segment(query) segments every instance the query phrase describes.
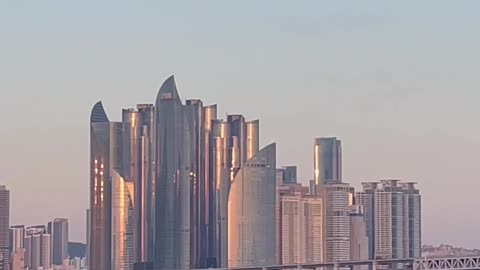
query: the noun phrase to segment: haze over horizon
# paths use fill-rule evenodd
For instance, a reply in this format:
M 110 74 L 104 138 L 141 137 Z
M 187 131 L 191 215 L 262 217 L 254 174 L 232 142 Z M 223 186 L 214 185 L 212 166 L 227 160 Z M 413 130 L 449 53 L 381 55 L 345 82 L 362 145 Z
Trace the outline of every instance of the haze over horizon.
M 422 194 L 423 226 L 423 243 L 428 244 L 446 243 L 466 247 L 479 247 L 480 236 L 476 233 L 480 217 L 473 214 L 480 200 L 477 196 L 480 176 L 477 166 L 480 149 L 479 98 L 480 79 L 477 73 L 480 60 L 478 27 L 480 20 L 477 13 L 480 3 L 470 2 L 459 5 L 443 1 L 425 1 L 410 5 L 380 2 L 367 6 L 362 3 L 323 3 L 306 0 L 302 5 L 281 1 L 229 3 L 214 1 L 179 3 L 144 3 L 133 6 L 123 3 L 97 3 L 95 9 L 84 3 L 49 2 L 31 3 L 17 1 L 13 3 L 0 3 L 0 74 L 0 113 L 4 116 L 0 137 L 0 185 L 5 184 L 11 191 L 11 224 L 43 224 L 56 217 L 69 217 L 71 241 L 85 241 L 85 210 L 88 206 L 89 164 L 89 112 L 96 101 L 102 100 L 111 121 L 120 120 L 122 108 L 133 107 L 138 103 L 154 103 L 160 84 L 173 73 L 182 99 L 199 98 L 206 104 L 218 104 L 220 113 L 242 113 L 249 119 L 260 119 L 262 146 L 277 141 L 277 165 L 298 165 L 300 179 L 305 185 L 312 176 L 313 137 L 336 136 L 342 140 L 344 182 L 352 183 L 358 190 L 361 182 L 392 178 L 418 182 Z

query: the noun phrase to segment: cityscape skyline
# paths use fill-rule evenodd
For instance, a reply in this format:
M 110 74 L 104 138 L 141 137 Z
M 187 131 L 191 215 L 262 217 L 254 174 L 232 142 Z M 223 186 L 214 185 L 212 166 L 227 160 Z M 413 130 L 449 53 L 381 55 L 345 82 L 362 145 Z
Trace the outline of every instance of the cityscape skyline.
M 313 175 L 309 181 L 315 182 L 316 174 L 316 166 L 318 158 L 317 157 L 319 151 L 317 147 L 321 142 L 325 142 L 330 145 L 327 147 L 335 147 L 327 151 L 327 156 L 323 157 L 328 157 L 327 160 L 334 163 L 336 162 L 336 155 L 339 155 L 340 164 L 337 166 L 340 173 L 340 184 L 341 182 L 341 173 L 343 172 L 342 161 L 342 153 L 341 142 L 340 138 L 334 137 L 313 137 L 313 146 L 314 151 L 313 156 L 314 156 L 313 161 Z M 131 113 L 133 109 L 123 109 L 121 118 L 128 121 L 129 114 L 126 117 L 126 114 Z M 354 190 L 360 190 L 360 187 L 364 186 L 366 182 L 362 182 L 352 186 L 348 186 L 348 189 Z M 288 166 L 284 164 L 279 164 L 279 166 L 283 166 L 283 170 L 289 169 L 291 170 L 295 167 L 295 179 L 296 177 L 296 169 L 297 165 Z M 143 108 L 150 106 L 150 104 L 137 104 L 137 109 L 141 110 Z M 308 186 L 309 182 L 306 181 L 306 179 L 299 179 L 298 182 Z M 81 235 L 78 241 L 81 242 L 87 242 L 81 237 L 85 238 L 86 234 L 85 235 Z M 102 102 L 98 102 L 94 107 L 94 111 L 95 111 L 95 107 L 99 106 L 99 105 L 103 106 Z M 327 182 L 336 182 L 336 180 L 332 178 L 327 180 Z M 337 153 L 332 153 L 336 150 L 331 150 L 338 147 Z M 95 117 L 96 113 L 92 111 L 92 117 Z M 114 122 L 109 122 L 114 125 L 119 122 L 112 121 Z M 93 123 L 99 119 L 92 119 Z M 235 115 L 227 115 L 225 116 L 229 117 Z M 13 227 L 16 224 L 21 224 L 19 223 L 12 224 Z M 169 78 L 173 78 L 173 75 L 169 77 Z M 191 100 L 187 99 L 187 103 Z M 248 111 L 244 114 L 248 115 Z M 331 170 L 337 170 L 332 168 Z M 121 178 L 119 175 L 117 178 Z M 382 179 L 377 181 L 383 181 Z M 99 117 L 104 117 L 103 115 Z M 326 153 L 321 153 L 324 155 Z M 88 208 L 84 210 L 89 210 Z M 333 157 L 329 156 L 332 155 Z
M 405 6 L 390 3 L 368 8 L 355 4 L 355 11 L 338 4 L 317 5 L 309 10 L 280 3 L 277 15 L 264 13 L 267 4 L 262 4 L 244 21 L 246 10 L 208 4 L 195 7 L 211 16 L 203 23 L 193 9 L 171 4 L 166 10 L 183 10 L 186 20 L 174 20 L 169 16 L 158 19 L 146 9 L 134 8 L 131 14 L 123 5 L 109 23 L 101 23 L 103 12 L 95 11 L 90 22 L 81 25 L 83 6 L 52 15 L 52 20 L 42 21 L 38 14 L 27 12 L 16 18 L 4 11 L 12 10 L 17 16 L 22 7 L 13 4 L 0 9 L 2 23 L 16 26 L 5 30 L 2 42 L 6 47 L 4 58 L 1 100 L 10 100 L 0 107 L 3 116 L 16 112 L 16 117 L 7 117 L 4 129 L 0 135 L 3 155 L 0 163 L 5 172 L 0 185 L 6 185 L 11 195 L 11 225 L 46 223 L 56 216 L 69 217 L 71 239 L 84 242 L 87 201 L 88 124 L 85 116 L 96 99 L 105 99 L 108 113 L 115 120 L 122 119 L 116 108 L 133 107 L 132 101 L 150 101 L 163 79 L 173 72 L 178 76 L 184 97 L 204 97 L 205 104 L 220 103 L 219 116 L 228 112 L 244 112 L 249 119 L 262 119 L 261 141 L 277 141 L 278 165 L 298 165 L 298 181 L 305 183 L 312 178 L 311 139 L 320 136 L 336 136 L 342 139 L 344 180 L 359 189 L 362 181 L 396 178 L 419 182 L 423 197 L 424 243 L 450 243 L 458 246 L 475 247 L 479 240 L 474 232 L 480 221 L 477 217 L 465 217 L 458 209 L 472 210 L 478 203 L 475 192 L 478 178 L 476 153 L 480 150 L 476 120 L 477 80 L 472 72 L 476 69 L 478 39 L 473 35 L 478 18 L 473 12 L 478 4 L 456 7 L 443 3 L 435 4 L 435 14 L 430 13 L 433 4 L 419 4 L 408 22 L 404 21 Z M 23 199 L 54 192 L 69 203 L 60 204 L 53 195 L 36 202 Z M 129 26 L 119 18 L 125 15 L 137 17 L 140 10 L 145 15 Z M 443 212 L 450 213 L 452 220 L 462 221 L 452 227 L 442 221 Z M 56 4 L 37 5 L 39 11 L 55 10 Z M 466 188 L 462 192 L 451 189 L 455 182 Z M 37 119 L 48 119 L 49 125 L 44 125 Z M 225 26 L 216 26 L 221 19 L 226 21 Z M 198 34 L 190 29 L 193 20 Z M 452 198 L 439 209 L 445 198 Z M 27 99 L 17 93 L 31 95 Z
M 247 267 L 294 263 L 346 262 L 355 258 L 362 260 L 420 258 L 422 242 L 421 196 L 415 182 L 388 179 L 377 182 L 362 183 L 364 191 L 355 193 L 354 187 L 342 181 L 342 141 L 336 137 L 318 137 L 313 140 L 313 178 L 308 188 L 297 182 L 296 166 L 277 167 L 276 143 L 271 143 L 260 149 L 260 120 L 247 121 L 243 114 L 226 114 L 225 119 L 217 118 L 218 104 L 204 106 L 200 99 L 187 99 L 183 103 L 173 74 L 160 85 L 155 104 L 139 104 L 136 109 L 122 109 L 122 122 L 110 121 L 100 100 L 94 104 L 90 116 L 90 207 L 87 211 L 87 268 L 91 270 L 112 269 L 126 270 L 141 269 L 196 269 L 224 267 Z M 29 265 L 50 265 L 42 253 L 42 260 L 35 263 L 33 254 Z M 405 265 L 393 264 L 394 269 L 402 269 Z M 59 241 L 53 250 L 60 251 Z M 49 223 L 49 233 L 53 223 Z

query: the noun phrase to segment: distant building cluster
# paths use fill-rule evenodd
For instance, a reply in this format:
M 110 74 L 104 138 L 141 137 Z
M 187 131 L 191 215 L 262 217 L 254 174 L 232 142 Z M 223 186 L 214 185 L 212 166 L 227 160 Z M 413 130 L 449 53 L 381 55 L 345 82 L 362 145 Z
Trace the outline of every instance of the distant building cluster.
M 57 269 L 62 266 L 69 259 L 68 254 L 68 220 L 63 218 L 57 218 L 45 225 L 38 225 L 25 227 L 24 225 L 16 225 L 10 227 L 9 236 L 10 242 L 9 251 L 11 255 L 10 270 L 16 270 L 31 269 L 35 270 L 40 269 L 44 270 Z
M 45 225 L 26 226 L 20 225 L 10 226 L 9 214 L 10 194 L 8 189 L 4 186 L 0 186 L 0 270 L 39 270 L 62 269 L 60 267 L 69 261 L 68 254 L 68 219 L 57 218 Z M 84 268 L 72 269 L 69 268 L 65 270 L 79 270 Z
M 155 104 L 141 104 L 135 109 L 123 109 L 121 122 L 113 122 L 109 120 L 100 101 L 94 106 L 91 115 L 91 173 L 90 208 L 88 212 L 88 267 L 92 270 L 118 269 L 127 270 L 150 268 L 163 269 L 179 269 L 276 264 L 275 224 L 276 190 L 276 147 L 273 143 L 261 148 L 259 138 L 260 126 L 258 120 L 248 121 L 240 114 L 230 114 L 224 119 L 217 118 L 217 105 L 204 106 L 201 100 L 191 99 L 182 103 L 173 76 L 166 80 L 160 88 Z M 285 168 L 285 178 L 296 183 L 296 168 Z
M 356 261 L 374 259 L 417 258 L 421 256 L 421 198 L 420 193 L 413 183 L 396 180 L 382 180 L 378 182 L 363 183 L 363 190 L 355 192 L 353 187 L 342 181 L 341 141 L 336 138 L 316 138 L 314 142 L 314 180 L 310 181 L 310 187 L 305 187 L 297 183 L 288 182 L 282 179 L 284 169 L 277 170 L 277 203 L 277 251 L 279 264 L 312 263 L 327 262 Z
M 302 264 L 421 257 L 421 195 L 414 183 L 397 180 L 384 180 L 362 183 L 364 189 L 357 191 L 342 179 L 342 141 L 334 137 L 314 138 L 313 143 L 313 171 L 309 186 L 303 186 L 298 179 L 296 166 L 277 166 L 275 142 L 260 148 L 260 120 L 247 121 L 242 114 L 227 114 L 224 120 L 218 117 L 217 105 L 205 105 L 198 99 L 181 100 L 173 75 L 160 86 L 155 104 L 142 104 L 122 110 L 121 122 L 110 121 L 101 102 L 94 104 L 90 118 L 90 201 L 86 216 L 86 258 L 68 258 L 68 220 L 56 218 L 46 226 L 9 226 L 9 190 L 0 185 L 0 270 L 40 269 L 73 270 L 138 270 L 171 269 L 228 268 L 259 266 Z M 352 266 L 356 270 L 366 270 L 369 266 Z M 399 264 L 393 268 L 400 269 L 403 265 Z
M 181 101 L 173 75 L 160 87 L 155 104 L 141 104 L 135 109 L 123 109 L 121 122 L 110 122 L 101 102 L 94 105 L 91 115 L 91 153 L 90 208 L 87 212 L 87 265 L 90 270 L 181 269 L 217 267 L 240 267 L 304 263 L 332 262 L 381 258 L 403 258 L 420 256 L 421 232 L 420 194 L 413 184 L 394 180 L 383 180 L 376 183 L 365 183 L 363 191 L 355 192 L 353 187 L 342 181 L 342 144 L 338 138 L 315 138 L 313 145 L 313 177 L 308 188 L 298 183 L 296 166 L 277 167 L 275 143 L 260 148 L 260 126 L 258 120 L 248 121 L 240 114 L 231 114 L 222 119 L 217 117 L 217 105 L 204 105 L 200 99 Z

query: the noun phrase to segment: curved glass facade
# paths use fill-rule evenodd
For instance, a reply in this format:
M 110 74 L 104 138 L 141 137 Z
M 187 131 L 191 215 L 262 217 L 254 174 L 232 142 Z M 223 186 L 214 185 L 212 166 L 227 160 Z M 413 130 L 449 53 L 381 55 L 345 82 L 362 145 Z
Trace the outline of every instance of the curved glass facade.
M 229 168 L 228 164 L 229 150 L 230 127 L 228 123 L 222 120 L 217 120 L 212 122 L 212 157 L 213 175 L 212 182 L 214 186 L 214 191 L 212 192 L 213 206 L 215 210 L 212 216 L 212 223 L 215 224 L 214 240 L 216 253 L 215 254 L 217 266 L 225 267 L 227 263 L 227 222 L 227 208 L 229 184 Z
M 188 119 L 184 113 L 185 111 L 178 94 L 173 75 L 164 82 L 158 93 L 156 104 L 157 111 L 156 156 L 155 207 L 155 268 L 166 269 L 189 269 L 191 264 L 190 251 L 190 180 L 194 173 L 191 169 L 190 158 L 191 143 L 189 136 L 192 127 L 183 123 Z
M 255 266 L 274 265 L 276 256 L 275 252 L 276 248 L 275 210 L 276 184 L 276 148 L 275 144 L 270 144 L 258 152 L 250 159 L 244 163 L 242 167 L 236 175 L 231 185 L 228 201 L 228 267 L 244 267 Z
M 111 244 L 110 240 L 111 230 L 111 203 L 110 192 L 111 188 L 110 177 L 110 167 L 111 169 L 110 154 L 111 147 L 114 143 L 111 139 L 111 125 L 107 117 L 101 102 L 94 104 L 91 115 L 91 133 L 90 137 L 91 147 L 90 170 L 90 209 L 91 213 L 90 226 L 90 243 L 89 270 L 98 270 L 111 269 L 110 264 Z
M 212 127 L 213 121 L 217 119 L 217 105 L 211 105 L 203 108 L 204 120 L 204 139 L 205 137 L 204 152 L 205 155 L 204 160 L 204 172 L 205 186 L 204 190 L 205 194 L 205 212 L 201 214 L 204 216 L 205 225 L 201 232 L 205 236 L 204 241 L 200 247 L 206 251 L 205 258 L 201 258 L 202 264 L 199 266 L 211 267 L 216 266 L 216 262 L 214 258 L 216 257 L 215 240 L 214 234 L 215 230 L 214 210 L 213 195 L 215 188 L 212 180 L 213 178 L 213 158 L 212 160 L 213 153 L 211 149 L 212 145 L 210 138 L 212 131 Z
M 91 156 L 90 169 L 91 173 L 90 190 L 90 231 L 89 270 L 96 270 L 123 269 L 128 270 L 133 269 L 134 251 L 133 211 L 134 199 L 134 182 L 129 180 L 135 178 L 135 166 L 130 166 L 131 156 L 137 154 L 131 149 L 129 125 L 119 122 L 109 122 L 101 102 L 97 102 L 93 108 L 91 118 Z
M 334 137 L 331 138 L 316 138 L 314 141 L 314 154 L 313 158 L 314 162 L 314 180 L 316 186 L 326 184 L 332 182 L 342 182 L 342 158 L 341 141 Z
M 118 172 L 114 171 L 112 173 L 112 269 L 125 270 L 132 270 L 134 261 L 134 208 L 134 186 L 133 182 L 127 182 Z
M 154 269 L 183 269 L 272 264 L 275 257 L 275 144 L 270 145 L 259 152 L 259 120 L 247 122 L 241 114 L 228 115 L 226 120 L 217 120 L 217 105 L 204 106 L 201 100 L 192 99 L 182 103 L 173 75 L 160 86 L 155 105 L 141 104 L 135 109 L 123 109 L 121 122 L 110 122 L 100 101 L 91 111 L 91 149 L 90 208 L 88 226 L 89 270 L 131 270 L 135 264 L 142 265 L 153 263 Z M 228 243 L 230 238 L 236 244 Z

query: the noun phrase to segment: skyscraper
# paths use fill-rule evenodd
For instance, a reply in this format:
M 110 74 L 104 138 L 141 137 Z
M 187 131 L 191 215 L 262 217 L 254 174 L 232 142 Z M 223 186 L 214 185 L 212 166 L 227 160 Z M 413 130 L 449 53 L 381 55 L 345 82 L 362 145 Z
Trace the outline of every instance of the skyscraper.
M 142 207 L 136 207 L 142 212 L 141 216 L 143 221 L 140 224 L 144 231 L 141 243 L 137 241 L 137 246 L 143 246 L 143 252 L 138 252 L 140 259 L 144 262 L 153 262 L 154 244 L 154 192 L 155 176 L 156 143 L 155 112 L 155 108 L 153 104 L 138 104 L 137 108 L 142 120 L 142 134 L 141 132 L 142 148 L 143 152 L 141 156 L 142 162 L 142 179 L 141 184 L 142 188 L 136 188 L 136 197 L 142 197 Z M 134 184 L 139 186 L 139 183 Z
M 217 104 L 203 107 L 204 135 L 205 140 L 204 147 L 204 172 L 203 189 L 201 182 L 199 190 L 204 190 L 199 194 L 203 194 L 204 213 L 200 213 L 204 223 L 200 229 L 200 235 L 204 235 L 201 244 L 201 250 L 206 250 L 205 254 L 200 254 L 200 267 L 214 267 L 218 266 L 216 245 L 217 239 L 216 231 L 215 198 L 213 194 L 215 193 L 216 187 L 214 179 L 215 165 L 213 158 L 214 158 L 213 147 L 215 143 L 212 138 L 213 121 L 217 119 Z
M 112 225 L 111 236 L 112 248 L 111 252 L 112 256 L 111 260 L 112 270 L 132 270 L 134 262 L 134 211 L 133 207 L 134 203 L 134 186 L 133 182 L 127 181 L 115 170 L 111 172 L 111 186 L 112 190 L 111 197 L 111 215 Z
M 190 152 L 192 148 L 189 136 L 193 126 L 188 125 L 189 118 L 186 114 L 178 93 L 174 78 L 172 75 L 161 85 L 156 102 L 157 116 L 156 121 L 157 127 L 156 139 L 157 157 L 156 162 L 155 199 L 155 268 L 186 269 L 191 267 L 191 252 L 190 248 L 191 222 L 190 212 L 191 194 L 191 179 L 194 173 L 190 167 Z
M 405 250 L 404 253 L 406 257 L 413 258 L 417 258 L 421 256 L 422 241 L 421 222 L 421 198 L 420 191 L 415 187 L 416 183 L 412 182 L 407 182 L 405 183 L 400 183 L 402 190 L 404 194 L 404 213 L 405 217 L 404 224 L 404 246 Z
M 354 205 L 351 207 L 350 218 L 350 234 L 351 248 L 350 253 L 351 257 L 350 260 L 355 261 L 364 261 L 368 260 L 369 253 L 368 250 L 368 240 L 364 214 L 363 211 L 363 207 L 358 205 Z M 368 266 L 354 266 L 353 269 L 356 270 L 361 270 L 368 269 Z
M 249 159 L 255 155 L 259 150 L 259 140 L 260 134 L 259 120 L 255 120 L 247 122 L 246 123 L 246 131 L 245 146 L 246 150 L 245 151 L 246 157 L 245 161 Z
M 328 183 L 332 181 L 342 182 L 342 158 L 341 141 L 334 137 L 332 138 L 316 138 L 314 141 L 314 179 L 316 186 Z
M 206 194 L 208 186 L 207 185 L 206 172 L 209 167 L 205 167 L 206 147 L 205 119 L 204 110 L 202 101 L 197 99 L 191 99 L 186 101 L 185 109 L 186 123 L 190 128 L 187 138 L 190 143 L 189 156 L 189 161 L 191 185 L 190 190 L 190 239 L 191 243 L 190 254 L 192 267 L 206 267 L 207 252 L 206 247 L 208 237 L 205 225 L 206 221 L 205 211 L 207 207 Z
M 276 236 L 275 223 L 275 213 L 276 161 L 275 144 L 270 144 L 258 152 L 246 162 L 243 165 L 236 175 L 231 185 L 228 201 L 228 267 L 238 267 L 271 265 L 275 263 L 275 253 L 276 247 L 275 240 Z
M 89 218 L 88 263 L 91 270 L 131 269 L 132 265 L 141 268 L 153 264 L 154 268 L 181 269 L 215 267 L 226 267 L 228 263 L 228 221 L 230 189 L 240 171 L 251 172 L 243 166 L 259 153 L 259 120 L 248 121 L 240 114 L 228 115 L 226 121 L 217 119 L 217 105 L 204 106 L 201 100 L 191 99 L 182 104 L 173 75 L 160 86 L 155 105 L 143 104 L 134 109 L 123 109 L 121 123 L 109 122 L 100 101 L 94 106 L 91 116 L 91 198 Z M 261 228 L 252 217 L 244 226 L 251 228 Z M 266 190 L 271 183 L 266 180 L 261 189 Z M 275 216 L 274 212 L 262 214 Z M 269 160 L 271 151 L 267 151 Z M 245 180 L 248 184 L 253 180 Z
M 52 260 L 51 262 L 52 254 L 52 238 L 50 234 L 42 234 L 41 243 L 41 264 L 44 269 L 50 269 L 52 265 Z
M 220 186 L 223 180 L 228 185 L 230 164 L 230 135 L 221 133 L 230 129 L 227 122 L 223 122 L 223 126 L 216 122 L 217 114 L 216 105 L 204 106 L 201 100 L 195 99 L 188 100 L 183 104 L 178 93 L 174 78 L 172 75 L 161 85 L 156 102 L 156 134 L 155 147 L 156 151 L 155 184 L 155 260 L 154 267 L 159 268 L 195 268 L 219 265 L 223 257 L 226 263 L 226 243 L 222 240 L 226 237 L 226 199 L 228 195 L 228 186 Z M 255 124 L 251 128 L 254 135 Z M 221 200 L 225 201 L 222 205 Z
M 276 172 L 276 183 L 275 206 L 275 216 L 276 238 L 276 249 L 275 253 L 276 255 L 275 260 L 278 265 L 282 264 L 282 236 L 281 231 L 282 222 L 281 215 L 282 211 L 281 202 L 281 190 L 283 186 L 283 170 L 281 169 L 277 169 Z
M 232 170 L 236 173 L 240 167 L 240 164 L 244 163 L 247 159 L 247 151 L 245 146 L 246 140 L 246 133 L 245 116 L 238 114 L 227 115 L 227 122 L 229 123 L 232 149 L 231 160 L 229 163 L 232 167 Z
M 378 187 L 378 183 L 374 182 L 369 182 L 367 183 L 362 183 L 363 191 L 356 193 L 355 200 L 356 204 L 362 206 L 364 213 L 364 217 L 366 225 L 366 230 L 368 241 L 368 248 L 369 254 L 368 258 L 371 260 L 375 259 L 375 229 L 374 222 L 375 224 L 374 202 L 375 192 Z
M 47 229 L 46 226 L 41 225 L 37 226 L 31 226 L 26 229 L 25 238 L 25 266 L 31 269 L 37 269 L 41 267 L 44 269 L 50 269 L 51 265 L 51 248 L 52 250 L 51 241 L 51 235 L 47 233 Z
M 136 109 L 124 109 L 122 112 L 122 121 L 125 126 L 123 137 L 124 143 L 122 173 L 127 182 L 132 183 L 135 188 L 131 198 L 135 200 L 133 204 L 134 209 L 133 213 L 134 235 L 134 262 L 145 262 L 151 260 L 152 254 L 153 242 L 151 238 L 153 235 L 152 218 L 153 220 L 152 201 L 154 177 L 154 127 L 155 113 L 154 106 L 150 104 L 139 104 Z
M 10 243 L 9 239 L 10 205 L 10 193 L 6 186 L 2 185 L 0 187 L 0 253 L 3 260 L 3 267 L 5 270 L 9 270 L 10 254 L 10 247 L 9 249 Z
M 276 170 L 276 211 L 275 215 L 276 223 L 276 258 L 277 264 L 283 264 L 283 242 L 285 235 L 282 229 L 283 219 L 283 205 L 282 200 L 283 196 L 300 196 L 304 197 L 305 195 L 309 194 L 309 187 L 303 186 L 297 183 L 289 183 L 285 181 L 285 175 L 286 167 Z M 323 242 L 323 230 L 321 236 Z M 322 212 L 322 221 L 324 215 Z M 317 255 L 316 261 L 319 260 Z M 323 251 L 323 247 L 321 247 L 322 253 Z M 288 231 L 287 234 L 292 232 Z M 323 259 L 323 253 L 322 255 L 322 261 Z M 322 223 L 322 228 L 324 226 Z
M 318 196 L 295 194 L 281 196 L 281 244 L 282 264 L 316 263 L 320 263 L 324 261 L 324 212 L 322 198 Z
M 49 223 L 49 232 L 52 236 L 52 265 L 63 265 L 64 260 L 68 259 L 68 219 L 62 218 L 57 218 Z
M 329 262 L 346 261 L 350 260 L 350 207 L 353 202 L 353 188 L 349 184 L 329 182 L 328 184 L 320 185 L 320 194 L 325 202 L 325 241 L 326 245 L 325 250 L 325 260 Z
M 212 122 L 211 143 L 212 152 L 211 159 L 211 165 L 213 170 L 211 176 L 211 183 L 213 187 L 211 194 L 211 209 L 212 207 L 211 223 L 214 227 L 212 231 L 213 243 L 215 254 L 216 267 L 226 267 L 228 259 L 228 246 L 227 242 L 228 238 L 227 230 L 228 206 L 228 200 L 230 184 L 230 180 L 238 170 L 240 162 L 236 153 L 239 153 L 239 149 L 231 147 L 231 132 L 230 125 L 223 120 L 215 120 Z
M 25 230 L 25 226 L 23 225 L 18 225 L 14 226 L 11 226 L 10 229 L 10 255 L 18 249 L 23 249 L 24 247 Z
M 357 192 L 356 199 L 357 204 L 362 205 L 365 210 L 367 235 L 371 238 L 369 242 L 370 258 L 398 258 L 419 257 L 421 250 L 421 198 L 419 190 L 415 188 L 415 183 L 405 182 L 400 182 L 400 180 L 381 180 L 380 183 L 363 183 L 364 189 L 362 192 Z
M 91 113 L 90 124 L 91 133 L 90 138 L 91 147 L 90 168 L 90 212 L 91 216 L 90 220 L 91 224 L 90 239 L 90 249 L 89 264 L 90 270 L 111 270 L 111 177 L 112 165 L 115 158 L 110 155 L 114 154 L 112 150 L 118 150 L 115 134 L 115 126 L 110 123 L 101 102 L 97 102 L 94 106 Z

